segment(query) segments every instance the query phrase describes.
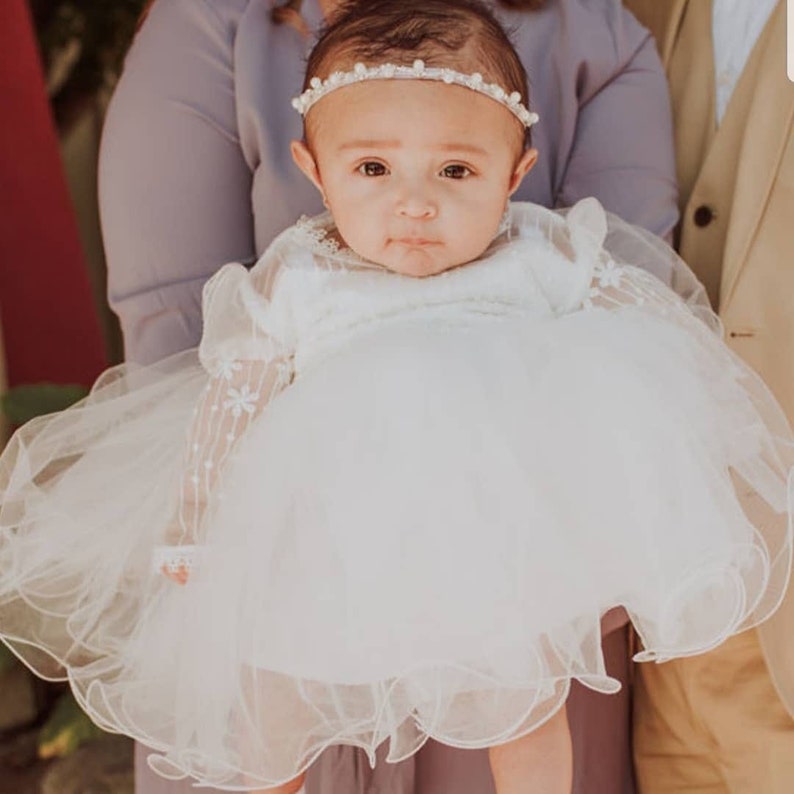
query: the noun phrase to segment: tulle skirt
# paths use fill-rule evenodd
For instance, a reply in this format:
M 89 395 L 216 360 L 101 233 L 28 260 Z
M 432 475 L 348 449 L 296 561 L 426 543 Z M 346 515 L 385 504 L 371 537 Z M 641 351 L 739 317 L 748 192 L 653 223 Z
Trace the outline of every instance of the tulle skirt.
M 611 606 L 625 605 L 642 640 L 644 661 L 701 653 L 769 615 L 781 599 L 790 566 L 789 490 L 790 436 L 786 421 L 760 382 L 697 320 L 682 327 L 628 306 L 618 312 L 588 311 L 561 317 L 401 318 L 380 322 L 309 361 L 292 384 L 273 400 L 237 444 L 205 513 L 200 563 L 183 588 L 154 571 L 151 557 L 174 513 L 191 411 L 208 379 L 192 352 L 148 369 L 113 369 L 79 407 L 23 427 L 0 460 L 4 497 L 0 519 L 0 633 L 39 675 L 68 679 L 81 704 L 99 725 L 134 736 L 157 751 L 149 761 L 159 773 L 228 788 L 257 788 L 289 780 L 330 744 L 356 744 L 371 753 L 388 738 L 392 762 L 414 753 L 429 736 L 456 747 L 486 747 L 528 733 L 562 706 L 573 678 L 604 693 L 619 686 L 606 674 L 600 649 L 599 619 Z

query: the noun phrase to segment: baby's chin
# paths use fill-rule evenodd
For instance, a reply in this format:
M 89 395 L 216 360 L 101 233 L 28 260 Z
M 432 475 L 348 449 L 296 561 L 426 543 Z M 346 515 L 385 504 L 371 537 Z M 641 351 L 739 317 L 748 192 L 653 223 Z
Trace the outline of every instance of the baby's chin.
M 416 278 L 424 278 L 438 275 L 473 260 L 477 256 L 466 256 L 458 252 L 450 251 L 442 244 L 416 246 L 398 245 L 389 246 L 383 251 L 379 251 L 367 259 L 395 273 Z

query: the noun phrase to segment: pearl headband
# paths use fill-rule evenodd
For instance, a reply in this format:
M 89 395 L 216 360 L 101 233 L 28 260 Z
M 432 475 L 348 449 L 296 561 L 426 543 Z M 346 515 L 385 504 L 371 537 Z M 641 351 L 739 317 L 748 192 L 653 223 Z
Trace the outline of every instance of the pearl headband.
M 539 120 L 539 114 L 529 111 L 523 103 L 519 92 L 507 93 L 500 85 L 486 83 L 480 73 L 467 75 L 448 68 L 426 67 L 422 60 L 416 59 L 411 66 L 400 66 L 388 63 L 369 68 L 362 63 L 356 63 L 352 71 L 333 73 L 324 81 L 314 76 L 310 81 L 310 87 L 299 96 L 292 99 L 292 106 L 303 116 L 320 99 L 334 90 L 363 81 L 389 79 L 409 79 L 432 80 L 465 87 L 489 97 L 506 107 L 522 124 L 525 128 L 529 128 Z

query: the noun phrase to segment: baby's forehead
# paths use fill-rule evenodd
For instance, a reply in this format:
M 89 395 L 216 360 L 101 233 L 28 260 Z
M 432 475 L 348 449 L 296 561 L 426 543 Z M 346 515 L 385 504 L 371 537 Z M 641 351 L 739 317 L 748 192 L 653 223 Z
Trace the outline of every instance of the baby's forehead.
M 385 80 L 361 81 L 332 91 L 312 106 L 306 117 L 306 137 L 309 144 L 319 144 L 324 152 L 351 151 L 364 148 L 422 152 L 469 149 L 482 155 L 499 150 L 503 142 L 511 151 L 523 141 L 522 126 L 507 109 L 494 103 L 493 99 L 464 87 L 433 80 Z

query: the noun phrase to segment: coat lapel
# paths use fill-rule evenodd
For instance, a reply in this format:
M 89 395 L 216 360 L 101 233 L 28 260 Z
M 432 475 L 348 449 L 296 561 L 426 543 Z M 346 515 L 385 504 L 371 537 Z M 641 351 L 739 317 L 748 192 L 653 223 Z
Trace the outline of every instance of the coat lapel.
M 712 39 L 712 0 L 695 0 L 679 5 L 675 31 L 666 43 L 666 70 L 671 87 L 680 209 L 685 209 L 716 135 L 714 58 Z
M 624 0 L 624 4 L 651 33 L 654 37 L 663 63 L 666 68 L 677 36 L 688 0 Z
M 666 33 L 661 39 L 656 40 L 660 42 L 659 46 L 662 62 L 666 68 L 683 19 L 688 4 L 691 0 L 673 0 L 669 11 L 667 12 L 669 21 L 665 27 Z M 651 0 L 655 9 L 663 9 L 664 6 L 656 0 Z
M 784 1 L 780 1 L 755 46 L 760 60 L 739 160 L 730 227 L 727 234 L 720 293 L 723 310 L 729 302 L 761 218 L 791 132 L 794 115 L 794 86 L 788 82 L 786 74 L 786 19 Z M 741 79 L 736 93 L 742 90 Z M 732 111 L 729 103 L 726 115 Z

